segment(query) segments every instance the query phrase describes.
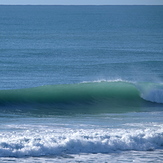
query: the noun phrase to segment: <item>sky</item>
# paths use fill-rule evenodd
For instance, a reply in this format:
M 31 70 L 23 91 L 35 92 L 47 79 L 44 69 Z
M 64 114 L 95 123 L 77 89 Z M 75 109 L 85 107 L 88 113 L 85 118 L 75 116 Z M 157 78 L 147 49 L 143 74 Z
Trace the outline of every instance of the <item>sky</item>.
M 0 4 L 5 5 L 37 5 L 163 5 L 163 0 L 0 0 Z

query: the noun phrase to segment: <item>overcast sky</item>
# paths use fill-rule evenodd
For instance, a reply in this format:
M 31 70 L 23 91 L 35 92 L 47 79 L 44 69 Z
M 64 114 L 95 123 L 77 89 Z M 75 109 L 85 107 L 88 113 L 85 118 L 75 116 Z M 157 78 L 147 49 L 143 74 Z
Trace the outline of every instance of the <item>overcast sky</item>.
M 44 5 L 163 5 L 163 0 L 0 0 L 0 4 L 13 5 L 21 4 L 24 5 L 30 4 L 37 5 L 37 4 Z

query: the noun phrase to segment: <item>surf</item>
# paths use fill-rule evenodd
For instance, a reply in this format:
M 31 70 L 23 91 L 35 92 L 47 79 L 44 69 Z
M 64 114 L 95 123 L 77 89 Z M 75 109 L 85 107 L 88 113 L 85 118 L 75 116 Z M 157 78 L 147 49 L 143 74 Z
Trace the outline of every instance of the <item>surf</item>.
M 90 129 L 72 130 L 60 128 L 56 129 L 50 129 L 46 128 L 45 130 L 28 130 L 17 132 L 12 133 L 7 132 L 0 136 L 0 157 L 14 157 L 18 158 L 31 157 L 38 157 L 59 156 L 73 154 L 82 154 L 80 153 L 91 154 L 101 153 L 103 154 L 114 153 L 122 151 L 152 151 L 163 148 L 163 128 L 161 125 L 157 128 L 137 129 Z
M 2 111 L 5 107 L 5 110 L 15 111 L 16 110 L 37 112 L 35 114 L 44 113 L 54 114 L 58 112 L 62 113 L 66 112 L 77 113 L 101 113 L 105 112 L 114 113 L 118 112 L 141 111 L 147 108 L 152 108 L 156 106 L 163 107 L 163 84 L 145 83 L 134 83 L 126 81 L 118 81 L 105 81 L 87 82 L 75 84 L 55 85 L 49 85 L 32 88 L 19 89 L 11 90 L 0 90 L 0 108 Z

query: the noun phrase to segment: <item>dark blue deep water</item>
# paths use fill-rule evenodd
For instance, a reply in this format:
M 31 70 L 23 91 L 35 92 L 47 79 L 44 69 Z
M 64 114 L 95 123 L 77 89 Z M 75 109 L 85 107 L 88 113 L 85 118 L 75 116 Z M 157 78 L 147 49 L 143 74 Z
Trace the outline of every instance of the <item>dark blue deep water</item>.
M 0 6 L 0 162 L 7 162 L 111 162 L 163 162 L 163 6 Z

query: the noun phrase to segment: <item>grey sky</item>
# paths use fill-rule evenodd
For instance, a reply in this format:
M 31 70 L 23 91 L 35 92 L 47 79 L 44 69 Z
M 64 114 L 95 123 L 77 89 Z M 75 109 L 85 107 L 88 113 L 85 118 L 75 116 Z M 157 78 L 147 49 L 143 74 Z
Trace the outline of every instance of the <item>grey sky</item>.
M 21 4 L 25 5 L 29 4 L 38 5 L 36 4 L 45 5 L 77 5 L 163 5 L 163 0 L 0 0 L 0 4 L 13 5 Z

